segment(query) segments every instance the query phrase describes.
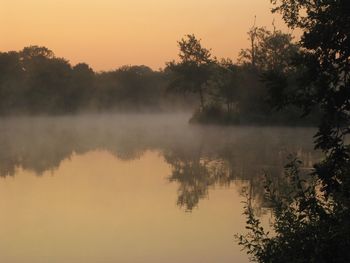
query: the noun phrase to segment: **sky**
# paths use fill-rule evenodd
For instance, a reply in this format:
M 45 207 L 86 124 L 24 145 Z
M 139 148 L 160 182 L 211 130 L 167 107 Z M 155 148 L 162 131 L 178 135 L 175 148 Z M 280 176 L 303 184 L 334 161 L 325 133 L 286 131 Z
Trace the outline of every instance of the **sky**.
M 97 71 L 111 70 L 124 65 L 147 65 L 154 69 L 164 68 L 166 62 L 177 58 L 178 52 L 177 41 L 187 34 L 194 34 L 201 39 L 204 47 L 211 48 L 214 55 L 219 58 L 230 58 L 235 59 L 240 49 L 249 45 L 246 33 L 253 24 L 256 15 L 256 25 L 272 29 L 272 22 L 275 17 L 276 28 L 287 29 L 278 15 L 272 15 L 270 11 L 272 7 L 269 0 L 98 0 L 0 0 L 0 33 L 2 37 L 0 43 L 0 51 L 19 50 L 26 46 L 33 45 L 45 46 L 54 51 L 56 56 L 66 58 L 73 64 L 85 62 Z

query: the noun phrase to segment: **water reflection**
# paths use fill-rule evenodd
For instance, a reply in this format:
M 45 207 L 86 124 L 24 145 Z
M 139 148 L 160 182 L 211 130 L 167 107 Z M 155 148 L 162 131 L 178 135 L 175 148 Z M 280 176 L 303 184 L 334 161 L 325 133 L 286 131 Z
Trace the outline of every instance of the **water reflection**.
M 196 207 L 201 199 L 208 197 L 210 188 L 227 186 L 233 183 L 245 185 L 241 182 L 248 182 L 251 194 L 256 200 L 263 201 L 262 175 L 264 171 L 268 173 L 277 180 L 280 176 L 288 154 L 292 152 L 296 153 L 303 162 L 306 169 L 311 168 L 312 164 L 319 156 L 313 151 L 312 138 L 313 130 L 309 128 L 253 127 L 220 128 L 216 127 L 200 127 L 187 125 L 187 115 L 107 115 L 98 117 L 92 116 L 47 118 L 43 117 L 29 118 L 11 118 L 1 120 L 0 137 L 0 177 L 15 176 L 16 170 L 20 168 L 34 172 L 39 176 L 45 172 L 57 169 L 62 161 L 71 157 L 74 153 L 79 155 L 96 150 L 106 150 L 119 159 L 127 161 L 141 158 L 146 151 L 155 151 L 162 155 L 167 163 L 171 166 L 171 173 L 168 178 L 172 182 L 178 184 L 178 195 L 177 204 L 187 210 L 191 210 Z
M 202 199 L 208 196 L 208 191 L 209 187 L 217 185 L 229 185 L 234 178 L 232 177 L 222 169 L 221 160 L 212 160 L 201 157 L 198 153 L 194 156 L 177 156 L 173 153 L 164 156 L 166 160 L 172 167 L 172 173 L 169 179 L 172 182 L 176 182 L 179 184 L 177 205 L 184 207 L 189 211 L 196 207 L 200 199 Z

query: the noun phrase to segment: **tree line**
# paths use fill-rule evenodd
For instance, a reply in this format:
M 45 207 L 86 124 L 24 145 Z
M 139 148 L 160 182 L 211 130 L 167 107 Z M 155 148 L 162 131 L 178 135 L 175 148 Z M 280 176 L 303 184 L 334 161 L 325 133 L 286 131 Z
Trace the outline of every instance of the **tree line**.
M 35 46 L 29 46 L 18 52 L 14 51 L 0 53 L 0 114 L 4 115 L 17 113 L 22 114 L 64 114 L 85 111 L 137 111 L 146 110 L 151 111 L 174 110 L 191 105 L 191 97 L 184 100 L 179 95 L 167 93 L 167 84 L 166 73 L 162 71 L 154 71 L 146 66 L 123 66 L 113 71 L 101 72 L 95 72 L 87 63 L 80 63 L 73 66 L 66 59 L 57 57 L 52 51 L 45 47 Z
M 251 44 L 250 48 L 242 49 L 236 63 L 229 59 L 218 59 L 211 54 L 211 50 L 202 46 L 200 40 L 193 35 L 187 35 L 177 43 L 180 49 L 179 61 L 173 61 L 167 64 L 167 68 L 175 75 L 168 86 L 174 91 L 195 94 L 200 102 L 191 120 L 194 122 L 230 124 L 235 123 L 283 124 L 295 124 L 312 125 L 316 123 L 319 118 L 319 112 L 316 106 L 306 118 L 302 119 L 302 111 L 297 106 L 287 103 L 287 98 L 298 85 L 297 79 L 304 69 L 298 65 L 293 65 L 293 61 L 297 59 L 303 51 L 290 33 L 285 33 L 275 28 L 271 31 L 263 27 L 254 26 L 247 32 Z
M 292 84 L 303 69 L 289 66 L 301 51 L 300 46 L 294 40 L 291 34 L 274 29 L 270 31 L 265 28 L 253 26 L 248 32 L 251 47 L 241 50 L 238 61 L 234 63 L 231 59 L 217 59 L 210 50 L 201 45 L 201 41 L 192 34 L 187 35 L 177 43 L 180 50 L 179 59 L 167 62 L 165 68 L 156 71 L 144 65 L 134 66 L 123 66 L 111 71 L 96 72 L 86 63 L 71 65 L 67 59 L 56 57 L 52 50 L 45 47 L 35 46 L 26 47 L 20 51 L 0 52 L 0 114 L 65 114 L 89 111 L 97 112 L 110 111 L 135 112 L 146 111 L 158 112 L 162 111 L 193 110 L 192 122 L 229 124 L 236 123 L 257 123 L 264 124 L 283 123 L 308 125 L 314 123 L 317 118 L 317 111 L 305 120 L 300 119 L 301 111 L 296 107 L 291 105 L 279 111 L 275 110 L 285 103 L 286 83 Z

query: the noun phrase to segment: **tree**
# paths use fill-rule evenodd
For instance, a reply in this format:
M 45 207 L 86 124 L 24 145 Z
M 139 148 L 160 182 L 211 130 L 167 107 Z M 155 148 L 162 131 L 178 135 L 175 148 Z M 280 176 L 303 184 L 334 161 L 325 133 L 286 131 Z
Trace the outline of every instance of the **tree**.
M 14 112 L 20 105 L 23 99 L 23 97 L 21 93 L 22 89 L 23 75 L 23 69 L 20 62 L 20 58 L 18 52 L 10 52 L 0 53 L 0 113 L 5 113 Z
M 87 106 L 92 98 L 94 94 L 95 88 L 95 74 L 92 68 L 88 64 L 84 63 L 79 63 L 73 67 L 72 66 L 72 71 L 71 75 L 70 84 L 69 94 L 67 94 L 67 110 L 72 111 L 76 111 Z
M 52 51 L 44 47 L 32 46 L 26 47 L 20 52 L 20 58 L 24 73 L 24 98 L 25 96 L 27 110 L 33 113 L 43 112 L 56 113 L 64 111 L 68 109 L 67 107 L 70 85 L 71 71 L 71 67 L 68 61 L 62 58 L 57 58 Z
M 257 60 L 256 58 L 259 47 L 263 40 L 266 35 L 270 33 L 271 32 L 267 31 L 264 27 L 256 27 L 255 24 L 254 25 L 248 32 L 248 38 L 251 44 L 251 45 L 250 49 L 242 49 L 240 52 L 239 57 L 239 61 L 244 64 L 248 64 L 249 63 L 254 69 L 257 65 Z
M 140 109 L 145 106 L 155 106 L 156 102 L 152 100 L 160 94 L 157 91 L 157 83 L 153 80 L 155 80 L 155 74 L 152 69 L 143 65 L 139 66 L 123 66 L 117 70 L 115 73 L 118 80 L 119 88 L 119 104 L 129 104 L 125 106 L 131 107 L 134 109 Z
M 245 49 L 241 50 L 239 57 L 239 61 L 244 64 L 251 64 L 251 66 L 261 72 L 276 70 L 284 72 L 289 70 L 292 59 L 295 57 L 299 49 L 298 45 L 293 42 L 293 38 L 291 34 L 287 33 L 283 33 L 282 31 L 274 29 L 272 32 L 262 27 L 256 27 L 254 26 L 248 33 L 250 39 L 252 44 L 250 49 Z
M 180 50 L 179 54 L 180 62 L 177 63 L 173 61 L 167 64 L 168 69 L 169 69 L 175 74 L 175 78 L 170 85 L 171 88 L 179 91 L 186 92 L 190 92 L 195 93 L 199 95 L 201 109 L 205 108 L 205 86 L 208 82 L 211 76 L 211 68 L 214 62 L 210 50 L 203 48 L 201 44 L 200 39 L 198 39 L 193 35 L 186 35 L 185 38 L 181 39 L 178 43 Z
M 39 46 L 29 46 L 24 48 L 22 48 L 24 49 L 20 52 L 22 61 L 27 62 L 25 61 L 30 61 L 34 59 L 42 58 L 51 59 L 55 57 L 54 52 L 51 50 L 45 47 Z
M 300 27 L 304 31 L 300 43 L 304 50 L 301 54 L 297 63 L 303 65 L 304 69 L 299 81 L 299 87 L 292 102 L 302 106 L 307 114 L 314 105 L 319 106 L 323 115 L 316 138 L 316 147 L 326 152 L 328 161 L 335 160 L 337 165 L 327 168 L 323 165 L 317 167 L 317 172 L 322 180 L 326 193 L 332 196 L 342 188 L 347 180 L 347 175 L 337 170 L 347 164 L 348 148 L 345 144 L 344 138 L 350 131 L 349 127 L 350 119 L 349 111 L 350 107 L 350 9 L 348 1 L 341 0 L 319 1 L 288 1 L 284 0 L 278 1 L 271 1 L 278 6 L 273 11 L 281 13 L 290 27 Z
M 248 66 L 250 70 L 250 78 L 259 82 L 254 85 L 255 89 L 260 90 L 260 92 L 254 92 L 260 95 L 258 101 L 260 100 L 261 110 L 264 112 L 277 109 L 281 110 L 282 106 L 285 106 L 286 94 L 291 88 L 289 84 L 294 83 L 298 71 L 300 71 L 300 67 L 296 67 L 292 63 L 295 59 L 300 51 L 299 44 L 294 42 L 293 36 L 291 34 L 282 32 L 274 27 L 273 32 L 263 27 L 258 27 L 254 26 L 248 33 L 250 39 L 252 44 L 250 48 L 241 50 L 238 61 L 244 66 Z
M 294 187 L 287 196 L 279 194 L 278 189 L 267 183 L 267 196 L 271 202 L 275 219 L 273 225 L 275 235 L 271 236 L 267 234 L 249 206 L 246 207 L 247 222 L 250 233 L 246 236 L 239 236 L 240 242 L 257 262 L 350 262 L 350 151 L 350 146 L 345 139 L 350 132 L 350 4 L 345 0 L 316 1 L 312 0 L 271 0 L 275 7 L 273 12 L 280 12 L 288 25 L 292 28 L 300 28 L 303 32 L 300 44 L 302 51 L 294 66 L 301 67 L 302 71 L 298 79 L 298 88 L 288 101 L 303 108 L 306 115 L 315 106 L 319 107 L 322 115 L 318 131 L 315 137 L 315 146 L 323 151 L 325 157 L 323 161 L 315 165 L 313 173 L 306 180 L 302 179 L 298 165 L 298 161 L 294 159 L 286 168 L 289 184 Z
M 103 72 L 96 75 L 97 79 L 96 83 L 97 87 L 96 91 L 99 98 L 99 105 L 103 108 L 108 109 L 112 108 L 122 110 L 130 110 L 137 111 L 146 109 L 149 110 L 159 110 L 161 102 L 162 96 L 165 92 L 167 86 L 162 78 L 164 73 L 155 71 L 148 67 L 143 65 L 135 66 L 131 66 L 127 65 L 110 72 Z
M 239 110 L 239 79 L 239 67 L 235 65 L 229 60 L 222 60 L 215 69 L 214 74 L 211 95 L 217 100 L 225 106 L 228 116 L 232 113 L 237 113 Z

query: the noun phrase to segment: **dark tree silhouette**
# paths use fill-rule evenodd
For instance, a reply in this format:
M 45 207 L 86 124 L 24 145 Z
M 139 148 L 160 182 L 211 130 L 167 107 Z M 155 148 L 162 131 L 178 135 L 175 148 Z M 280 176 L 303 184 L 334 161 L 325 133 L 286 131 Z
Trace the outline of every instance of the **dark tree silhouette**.
M 199 39 L 198 39 L 193 35 L 186 35 L 185 38 L 181 39 L 178 43 L 180 50 L 179 57 L 181 62 L 170 62 L 167 66 L 171 71 L 175 72 L 175 79 L 170 86 L 174 89 L 179 90 L 183 92 L 191 92 L 195 93 L 199 95 L 201 109 L 205 108 L 205 93 L 206 85 L 209 80 L 211 76 L 212 65 L 214 61 L 211 54 L 209 50 L 203 47 L 202 46 Z
M 318 131 L 315 137 L 315 146 L 323 151 L 325 157 L 323 161 L 315 165 L 313 173 L 304 181 L 299 168 L 300 162 L 294 158 L 286 168 L 286 173 L 289 183 L 292 188 L 288 194 L 280 193 L 277 188 L 267 181 L 267 196 L 272 204 L 275 221 L 273 225 L 275 235 L 271 236 L 261 227 L 261 223 L 255 216 L 248 202 L 246 208 L 247 222 L 250 233 L 246 236 L 239 236 L 240 242 L 257 262 L 350 262 L 350 160 L 349 145 L 345 138 L 349 134 L 350 80 L 349 76 L 350 68 L 350 7 L 348 1 L 340 0 L 321 1 L 301 0 L 272 0 L 276 7 L 274 12 L 280 12 L 289 26 L 293 28 L 298 27 L 304 31 L 300 43 L 303 51 L 295 65 L 304 68 L 298 80 L 300 84 L 289 101 L 302 107 L 306 114 L 315 106 L 319 107 L 322 116 Z

